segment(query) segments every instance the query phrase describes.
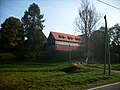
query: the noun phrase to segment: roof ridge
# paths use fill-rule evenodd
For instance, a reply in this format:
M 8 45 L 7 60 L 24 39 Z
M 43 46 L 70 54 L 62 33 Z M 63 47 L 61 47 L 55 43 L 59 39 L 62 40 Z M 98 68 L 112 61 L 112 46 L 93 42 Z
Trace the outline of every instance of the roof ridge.
M 60 34 L 68 35 L 76 37 L 80 37 L 77 35 L 75 35 L 63 33 L 59 32 L 51 31 L 51 33 L 55 33 Z

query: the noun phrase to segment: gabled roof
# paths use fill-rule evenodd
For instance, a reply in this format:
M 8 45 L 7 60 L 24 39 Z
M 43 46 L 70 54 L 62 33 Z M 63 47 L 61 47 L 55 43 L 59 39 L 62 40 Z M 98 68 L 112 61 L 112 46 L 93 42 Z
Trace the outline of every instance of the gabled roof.
M 80 42 L 80 37 L 78 36 L 67 34 L 56 32 L 50 32 L 50 34 L 52 34 L 55 40 L 65 41 L 72 42 Z

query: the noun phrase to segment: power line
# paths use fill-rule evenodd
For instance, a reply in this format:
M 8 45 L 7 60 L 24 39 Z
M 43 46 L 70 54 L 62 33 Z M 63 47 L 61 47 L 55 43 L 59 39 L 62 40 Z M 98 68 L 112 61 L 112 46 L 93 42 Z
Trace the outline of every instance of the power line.
M 120 8 L 117 7 L 109 4 L 100 0 L 96 0 L 102 3 L 112 7 L 116 9 L 120 10 Z

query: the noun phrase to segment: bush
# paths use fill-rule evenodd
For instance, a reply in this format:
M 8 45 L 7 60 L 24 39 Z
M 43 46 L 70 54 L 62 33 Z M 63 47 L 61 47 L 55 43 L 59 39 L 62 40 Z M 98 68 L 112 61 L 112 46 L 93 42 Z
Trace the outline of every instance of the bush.
M 71 60 L 73 61 L 76 60 L 80 60 L 84 59 L 84 56 L 82 52 L 78 51 L 70 51 L 72 52 L 66 51 L 54 51 L 56 52 L 52 52 L 48 53 L 48 55 L 49 59 L 56 60 L 69 60 L 71 56 Z
M 119 54 L 113 53 L 111 53 L 111 62 L 112 64 L 119 63 L 120 65 L 120 59 L 118 58 L 120 58 Z
M 14 54 L 10 53 L 0 53 L 0 62 L 8 62 L 15 59 L 16 57 Z
M 68 60 L 69 58 L 69 52 L 67 51 L 55 51 L 53 52 L 49 52 L 48 55 L 48 59 L 55 60 Z

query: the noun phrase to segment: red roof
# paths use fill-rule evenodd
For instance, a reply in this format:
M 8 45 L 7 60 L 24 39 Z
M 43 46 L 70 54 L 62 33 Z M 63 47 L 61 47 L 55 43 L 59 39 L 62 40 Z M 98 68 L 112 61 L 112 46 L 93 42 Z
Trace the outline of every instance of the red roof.
M 51 32 L 51 33 L 55 39 L 56 40 L 64 41 L 73 42 L 80 42 L 80 36 L 78 36 L 67 34 L 56 32 Z

